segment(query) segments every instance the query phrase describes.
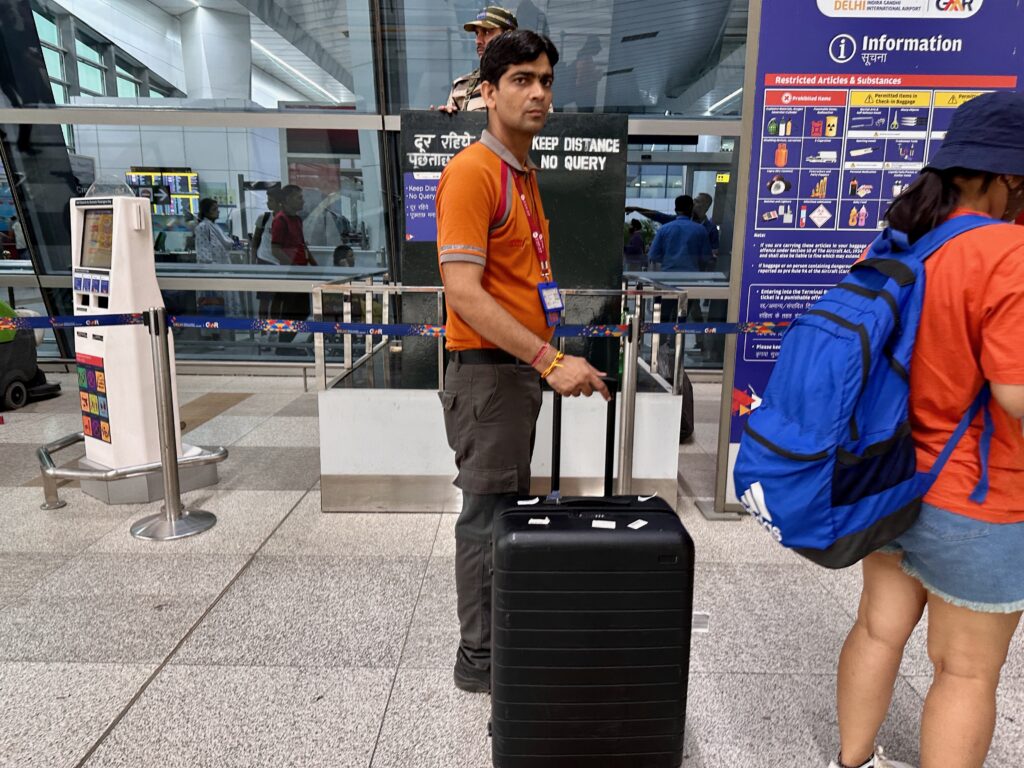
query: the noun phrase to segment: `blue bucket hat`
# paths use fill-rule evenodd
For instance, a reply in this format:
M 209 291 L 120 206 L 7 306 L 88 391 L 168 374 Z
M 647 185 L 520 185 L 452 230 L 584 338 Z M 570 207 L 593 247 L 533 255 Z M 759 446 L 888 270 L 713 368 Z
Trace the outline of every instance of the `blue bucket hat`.
M 960 168 L 991 173 L 1024 176 L 1024 94 L 1016 92 L 993 92 L 978 96 L 962 105 L 956 110 L 942 146 L 927 167 L 936 170 Z

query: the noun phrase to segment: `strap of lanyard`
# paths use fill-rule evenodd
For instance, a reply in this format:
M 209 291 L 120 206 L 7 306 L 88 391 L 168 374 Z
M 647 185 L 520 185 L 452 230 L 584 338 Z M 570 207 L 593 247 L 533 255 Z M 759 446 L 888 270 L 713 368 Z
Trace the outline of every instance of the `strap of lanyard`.
M 543 230 L 533 213 L 532 209 L 522 188 L 519 176 L 513 169 L 509 168 L 510 173 L 512 173 L 517 194 L 521 201 L 531 233 L 531 240 L 540 265 L 542 279 L 546 282 L 551 280 L 551 274 L 550 263 Z

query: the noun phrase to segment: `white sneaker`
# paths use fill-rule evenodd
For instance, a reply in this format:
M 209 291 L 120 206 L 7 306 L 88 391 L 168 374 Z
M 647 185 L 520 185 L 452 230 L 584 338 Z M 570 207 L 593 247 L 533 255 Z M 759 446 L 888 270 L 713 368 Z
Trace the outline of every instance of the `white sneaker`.
M 909 764 L 892 760 L 885 757 L 883 748 L 879 746 L 876 750 L 875 754 L 868 762 L 856 768 L 915 768 Z M 829 768 L 840 768 L 838 761 L 833 760 L 830 764 Z

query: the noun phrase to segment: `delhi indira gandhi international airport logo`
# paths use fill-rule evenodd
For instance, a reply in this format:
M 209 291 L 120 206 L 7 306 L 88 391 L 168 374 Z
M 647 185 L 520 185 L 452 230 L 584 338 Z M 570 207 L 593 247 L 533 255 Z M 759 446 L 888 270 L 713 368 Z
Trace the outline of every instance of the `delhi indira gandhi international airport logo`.
M 857 55 L 857 42 L 850 34 L 840 34 L 833 38 L 829 45 L 829 54 L 831 59 L 835 62 L 841 64 L 845 64 L 851 61 Z

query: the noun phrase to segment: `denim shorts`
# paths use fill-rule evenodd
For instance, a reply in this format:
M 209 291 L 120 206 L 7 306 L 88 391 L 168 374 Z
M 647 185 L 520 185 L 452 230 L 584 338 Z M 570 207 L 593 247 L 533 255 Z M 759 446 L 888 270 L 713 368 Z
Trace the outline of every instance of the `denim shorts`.
M 924 503 L 918 519 L 910 529 L 880 551 L 884 553 L 903 553 L 902 568 L 909 575 L 917 579 L 931 592 L 952 604 L 979 612 L 1010 613 L 1024 610 L 1024 523 L 1002 524 L 983 522 Z

